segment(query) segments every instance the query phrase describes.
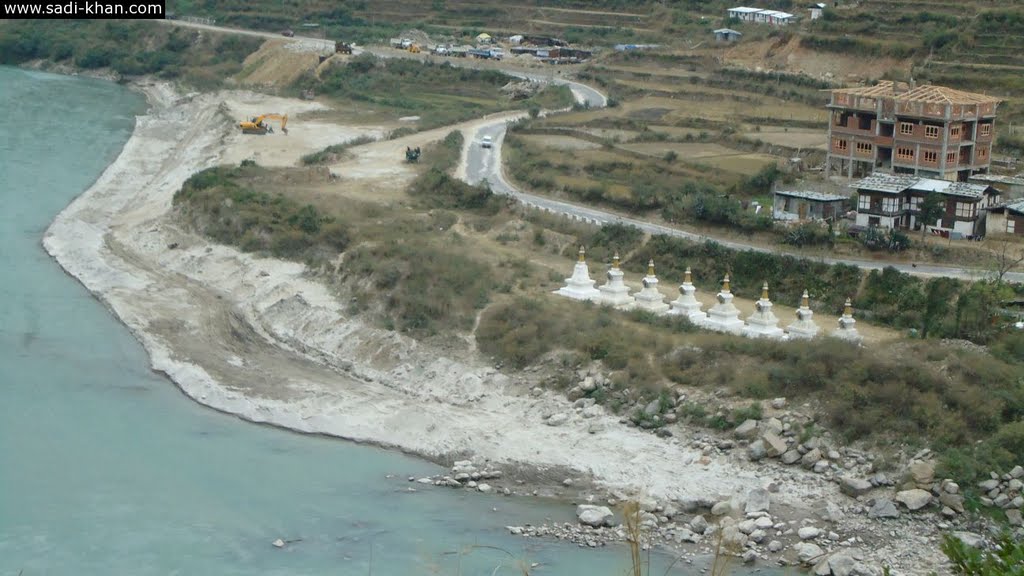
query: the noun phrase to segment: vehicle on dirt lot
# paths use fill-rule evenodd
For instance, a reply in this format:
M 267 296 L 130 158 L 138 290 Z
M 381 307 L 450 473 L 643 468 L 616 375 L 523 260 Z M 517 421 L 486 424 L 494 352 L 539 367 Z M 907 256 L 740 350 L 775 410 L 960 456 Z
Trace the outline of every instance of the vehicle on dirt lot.
M 293 31 L 289 29 L 290 30 L 285 30 L 281 32 L 281 35 L 287 37 L 294 37 L 294 33 Z
M 491 136 L 484 136 L 481 141 L 481 146 L 484 148 L 491 148 L 493 143 L 493 140 Z

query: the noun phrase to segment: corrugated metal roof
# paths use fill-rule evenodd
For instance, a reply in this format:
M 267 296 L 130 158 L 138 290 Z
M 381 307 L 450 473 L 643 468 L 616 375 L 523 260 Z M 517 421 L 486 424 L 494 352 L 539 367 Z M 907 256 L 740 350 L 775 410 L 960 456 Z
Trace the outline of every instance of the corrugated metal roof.
M 982 198 L 990 187 L 986 185 L 972 184 L 964 182 L 955 182 L 940 192 L 947 195 L 957 196 L 971 198 Z
M 742 35 L 742 33 L 735 30 L 730 29 L 726 28 L 721 28 L 723 29 L 718 29 L 713 31 L 713 33 L 718 34 L 725 34 Z
M 1024 215 L 1024 199 L 1023 199 L 1012 202 L 1004 203 L 994 206 L 988 208 L 989 211 L 994 211 L 998 210 L 1005 209 L 1019 213 Z
M 970 198 L 982 198 L 990 187 L 986 185 L 915 177 L 884 174 L 874 174 L 857 182 L 852 185 L 855 189 L 881 192 L 892 194 L 898 194 L 909 190 L 918 192 L 935 193 Z
M 727 11 L 731 12 L 752 13 L 763 11 L 762 9 L 742 6 L 738 7 L 732 8 Z
M 880 98 L 893 98 L 899 102 L 915 102 L 949 104 L 970 104 L 998 103 L 1002 101 L 1000 98 L 933 85 L 925 85 L 914 87 L 902 92 L 896 92 L 896 85 L 893 81 L 883 80 L 872 86 L 838 89 L 830 90 L 834 93 Z
M 883 174 L 873 174 L 851 185 L 854 188 L 858 190 L 865 190 L 896 194 L 904 191 L 909 188 L 920 179 L 912 177 Z
M 839 201 L 848 199 L 846 197 L 839 195 L 815 191 L 784 191 L 780 190 L 775 192 L 776 195 L 786 196 L 821 201 Z

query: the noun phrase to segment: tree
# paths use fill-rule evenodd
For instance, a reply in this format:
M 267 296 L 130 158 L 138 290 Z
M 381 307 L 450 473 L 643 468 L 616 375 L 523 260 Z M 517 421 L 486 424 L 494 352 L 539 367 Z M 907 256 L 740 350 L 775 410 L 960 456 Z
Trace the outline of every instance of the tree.
M 959 281 L 950 278 L 940 277 L 931 279 L 927 283 L 925 293 L 925 307 L 922 316 L 921 337 L 926 338 L 936 328 L 940 327 L 944 319 L 948 317 L 951 306 L 959 290 Z
M 933 225 L 945 212 L 945 200 L 938 194 L 928 194 L 920 204 L 919 213 L 919 218 L 921 223 L 922 239 L 926 235 L 927 225 Z
M 967 576 L 1024 576 L 1024 544 L 1014 538 L 1007 532 L 995 538 L 994 550 L 980 550 L 964 544 L 960 539 L 947 534 L 943 535 L 943 540 L 940 547 L 949 559 L 952 565 L 952 570 L 955 574 Z
M 993 257 L 992 262 L 993 271 L 996 275 L 997 284 L 1002 284 L 1005 276 L 1008 272 L 1018 265 L 1024 262 L 1024 250 L 1021 250 L 1019 246 L 1015 249 L 1008 240 L 1002 240 Z

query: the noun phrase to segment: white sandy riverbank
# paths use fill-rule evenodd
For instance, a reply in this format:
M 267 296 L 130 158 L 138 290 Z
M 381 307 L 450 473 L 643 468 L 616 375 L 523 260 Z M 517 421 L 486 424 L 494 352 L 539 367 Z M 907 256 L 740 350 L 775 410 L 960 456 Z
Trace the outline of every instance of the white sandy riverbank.
M 258 97 L 228 93 L 180 97 L 164 84 L 145 85 L 153 110 L 138 120 L 135 132 L 119 156 L 94 185 L 59 215 L 45 236 L 44 247 L 72 275 L 104 302 L 146 346 L 154 369 L 164 372 L 188 395 L 202 404 L 254 421 L 398 448 L 438 460 L 468 455 L 500 465 L 575 471 L 610 489 L 659 498 L 728 498 L 774 482 L 781 488 L 772 497 L 777 504 L 811 515 L 811 508 L 826 499 L 841 499 L 835 485 L 817 477 L 747 462 L 737 456 L 707 456 L 677 438 L 663 439 L 647 432 L 618 425 L 618 417 L 602 416 L 584 421 L 560 395 L 530 396 L 528 375 L 504 375 L 474 358 L 451 360 L 404 336 L 374 328 L 345 315 L 345 304 L 307 275 L 303 265 L 248 255 L 181 230 L 171 217 L 173 195 L 192 173 L 224 161 L 245 158 L 248 144 L 220 111 L 225 100 L 250 102 Z M 290 160 L 326 145 L 323 138 L 305 140 L 293 120 Z M 445 136 L 446 129 L 380 144 L 397 150 Z M 558 427 L 545 426 L 542 416 L 555 412 L 569 413 L 569 423 Z M 596 419 L 607 424 L 603 432 L 589 434 L 586 427 Z M 359 135 L 361 130 L 338 131 L 337 142 Z

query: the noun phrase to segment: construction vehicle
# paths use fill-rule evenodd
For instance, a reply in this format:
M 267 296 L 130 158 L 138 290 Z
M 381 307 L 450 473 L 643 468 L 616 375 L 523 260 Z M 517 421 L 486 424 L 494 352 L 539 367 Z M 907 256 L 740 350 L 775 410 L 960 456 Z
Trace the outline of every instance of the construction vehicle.
M 238 124 L 244 134 L 254 134 L 263 135 L 269 133 L 273 133 L 273 129 L 271 125 L 266 122 L 269 120 L 280 120 L 281 124 L 280 128 L 284 135 L 288 133 L 286 128 L 288 119 L 287 115 L 273 114 L 273 113 L 254 117 L 249 121 L 243 121 Z
M 408 50 L 411 53 L 420 53 L 421 49 L 419 45 L 414 43 L 409 45 Z
M 413 148 L 407 147 L 405 153 L 407 163 L 417 163 L 421 153 L 420 147 Z
M 335 52 L 342 54 L 352 54 L 353 50 L 351 44 L 343 42 L 337 41 L 335 44 Z

